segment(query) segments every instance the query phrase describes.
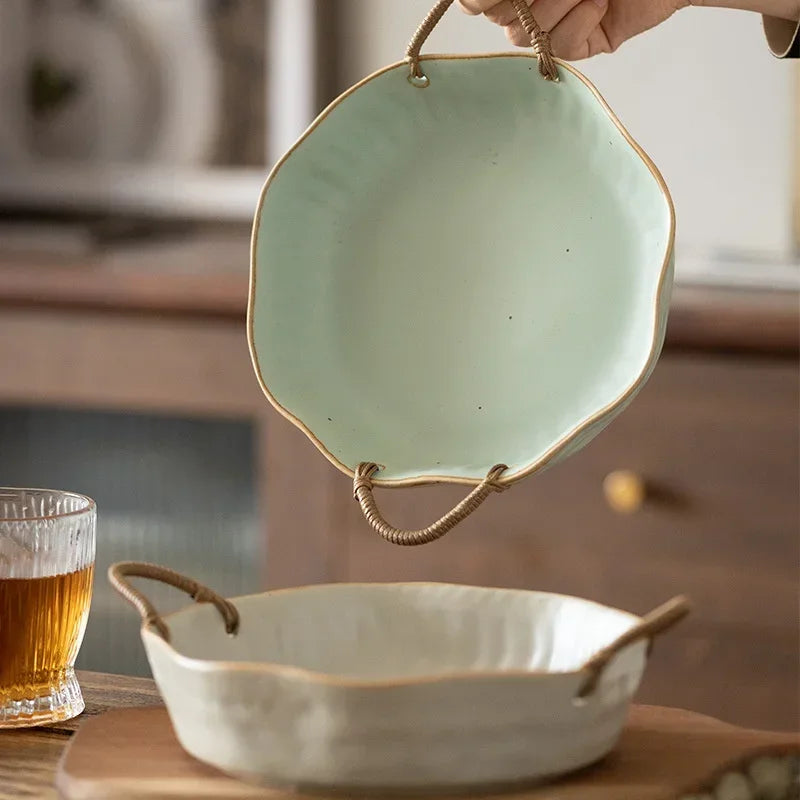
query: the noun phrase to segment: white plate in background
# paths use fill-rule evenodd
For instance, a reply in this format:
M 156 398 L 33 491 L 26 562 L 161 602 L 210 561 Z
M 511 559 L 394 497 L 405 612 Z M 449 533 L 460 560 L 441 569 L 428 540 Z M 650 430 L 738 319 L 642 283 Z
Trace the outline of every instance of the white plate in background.
M 213 150 L 221 104 L 218 68 L 210 28 L 204 14 L 205 5 L 194 0 L 106 0 L 94 8 L 78 3 L 47 3 L 31 13 L 29 51 L 65 74 L 74 76 L 81 82 L 77 94 L 43 120 L 29 122 L 29 155 L 46 160 L 101 163 L 159 163 L 182 166 L 207 162 Z

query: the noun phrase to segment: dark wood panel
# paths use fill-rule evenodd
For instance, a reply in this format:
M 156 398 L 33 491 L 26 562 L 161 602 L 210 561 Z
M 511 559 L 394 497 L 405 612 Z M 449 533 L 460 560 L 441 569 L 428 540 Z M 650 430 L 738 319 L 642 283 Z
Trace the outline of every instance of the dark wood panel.
M 794 360 L 665 355 L 647 387 L 626 412 L 582 452 L 542 474 L 532 476 L 505 493 L 491 498 L 474 516 L 439 542 L 409 551 L 386 544 L 367 528 L 353 502 L 348 505 L 348 562 L 340 577 L 355 580 L 434 580 L 529 588 L 575 594 L 641 613 L 678 593 L 688 593 L 696 604 L 693 623 L 706 631 L 743 629 L 746 633 L 706 636 L 715 680 L 700 677 L 691 659 L 675 662 L 674 690 L 649 699 L 717 713 L 729 701 L 731 686 L 717 674 L 763 658 L 762 675 L 774 674 L 777 687 L 796 686 L 796 673 L 785 668 L 792 654 L 797 662 L 799 535 L 798 374 Z M 411 526 L 428 523 L 464 494 L 460 486 L 378 491 L 379 502 L 393 523 Z M 611 511 L 601 490 L 604 476 L 619 468 L 635 470 L 657 489 L 658 498 L 630 516 Z M 787 725 L 787 706 L 777 693 L 752 683 L 754 692 L 742 700 L 742 714 L 733 709 L 728 717 L 741 724 Z M 766 703 L 758 718 L 755 696 Z M 669 686 L 665 678 L 653 687 Z
M 344 552 L 338 536 L 338 516 L 349 494 L 349 479 L 331 466 L 310 441 L 296 428 L 274 413 L 263 413 L 258 421 L 259 451 L 260 510 L 265 522 L 267 541 L 265 571 L 265 588 L 272 589 L 327 582 L 336 572 L 336 564 Z
M 767 627 L 745 626 L 706 626 L 696 620 L 690 620 L 656 645 L 636 702 L 656 702 L 698 710 L 726 721 L 749 727 L 800 732 L 800 629 L 778 632 Z
M 673 349 L 720 351 L 771 354 L 796 355 L 800 349 L 800 299 L 797 292 L 783 291 L 758 291 L 735 289 L 679 286 L 674 290 L 667 333 L 667 345 Z

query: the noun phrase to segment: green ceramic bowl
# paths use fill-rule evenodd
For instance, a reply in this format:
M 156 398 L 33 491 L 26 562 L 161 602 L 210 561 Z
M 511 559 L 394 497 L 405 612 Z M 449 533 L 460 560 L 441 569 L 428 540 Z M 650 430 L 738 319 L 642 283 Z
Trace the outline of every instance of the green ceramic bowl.
M 281 413 L 301 428 L 336 467 L 352 476 L 361 462 L 379 463 L 376 484 L 401 485 L 440 482 L 480 483 L 495 463 L 508 465 L 499 482 L 511 484 L 585 445 L 630 401 L 652 371 L 663 343 L 673 268 L 674 213 L 666 185 L 648 156 L 636 145 L 591 84 L 571 66 L 559 61 L 560 82 L 542 81 L 533 55 L 517 53 L 485 56 L 435 56 L 421 61 L 430 85 L 423 89 L 410 84 L 405 61 L 388 67 L 363 80 L 328 107 L 268 176 L 254 227 L 248 328 L 254 366 L 266 395 Z

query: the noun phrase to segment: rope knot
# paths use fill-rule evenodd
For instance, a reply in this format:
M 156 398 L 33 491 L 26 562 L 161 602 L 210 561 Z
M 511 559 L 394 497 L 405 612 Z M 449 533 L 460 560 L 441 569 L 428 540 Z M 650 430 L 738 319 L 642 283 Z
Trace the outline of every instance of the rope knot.
M 358 494 L 360 489 L 372 490 L 372 477 L 379 468 L 377 464 L 369 462 L 359 464 L 354 475 L 353 490 L 355 499 L 358 500 Z
M 404 60 L 409 66 L 410 77 L 420 79 L 424 77 L 420 64 L 420 60 L 418 56 L 415 57 L 408 54 Z
M 510 488 L 509 485 L 501 483 L 499 479 L 503 473 L 509 468 L 504 464 L 498 464 L 491 469 L 487 475 L 483 483 L 486 487 L 494 492 L 500 493 L 504 492 Z
M 533 53 L 538 57 L 551 54 L 551 42 L 549 32 L 540 29 L 531 35 Z

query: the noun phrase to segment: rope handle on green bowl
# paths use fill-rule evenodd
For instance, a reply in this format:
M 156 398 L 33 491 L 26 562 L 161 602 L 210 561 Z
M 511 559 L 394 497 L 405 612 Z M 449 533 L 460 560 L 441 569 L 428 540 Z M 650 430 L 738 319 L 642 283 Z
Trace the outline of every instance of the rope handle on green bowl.
M 109 566 L 108 579 L 116 591 L 139 611 L 144 625 L 154 628 L 165 641 L 170 642 L 170 633 L 168 627 L 148 598 L 127 581 L 127 577 L 139 577 L 160 581 L 186 592 L 194 600 L 199 603 L 210 602 L 217 608 L 225 623 L 226 633 L 237 634 L 239 626 L 239 613 L 233 604 L 213 591 L 190 578 L 167 568 L 143 562 L 119 562 Z
M 505 491 L 509 486 L 499 482 L 500 476 L 508 467 L 502 463 L 494 466 L 483 480 L 469 495 L 450 511 L 430 526 L 417 530 L 402 530 L 390 525 L 383 517 L 374 498 L 372 477 L 379 467 L 376 463 L 365 462 L 358 465 L 354 477 L 354 497 L 358 502 L 367 521 L 378 534 L 391 543 L 403 546 L 413 546 L 426 544 L 439 539 L 475 511 L 492 493 Z
M 543 30 L 536 21 L 526 0 L 510 0 L 525 31 L 530 38 L 533 51 L 537 58 L 540 74 L 546 80 L 559 81 L 558 68 L 553 57 L 549 33 Z M 439 0 L 425 18 L 416 31 L 406 50 L 406 60 L 410 66 L 409 82 L 420 88 L 426 88 L 429 84 L 429 80 L 422 70 L 420 64 L 422 48 L 426 40 L 455 0 Z
M 577 698 L 585 698 L 594 692 L 607 666 L 620 651 L 632 644 L 643 639 L 652 639 L 656 636 L 667 631 L 687 616 L 691 609 L 690 601 L 685 596 L 677 596 L 647 614 L 634 626 L 626 631 L 610 644 L 593 655 L 580 669 L 588 675 L 577 693 Z

